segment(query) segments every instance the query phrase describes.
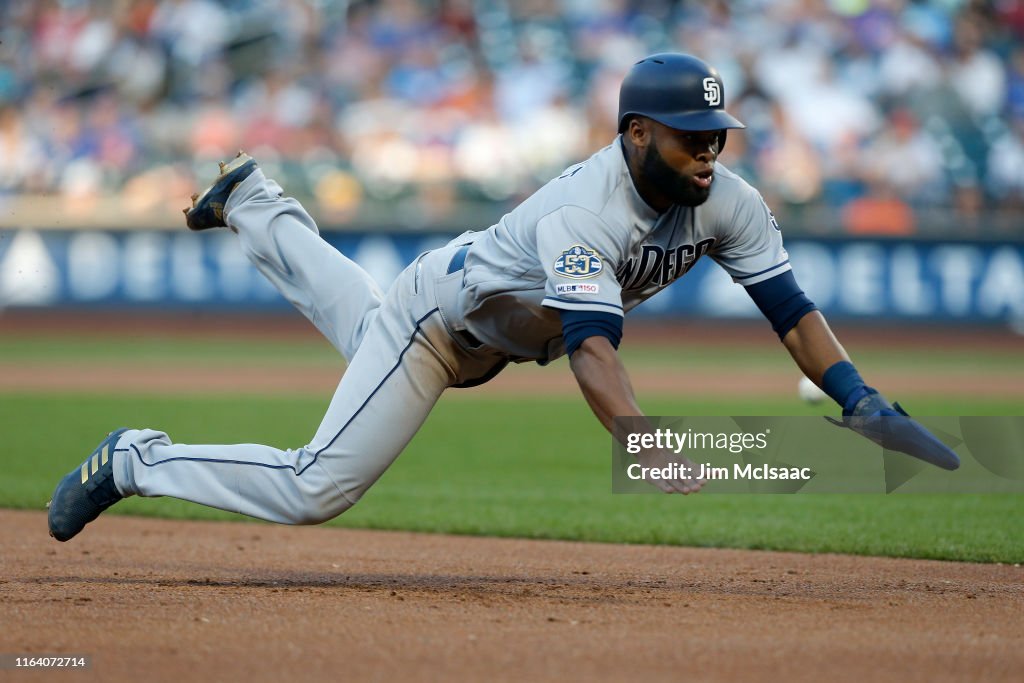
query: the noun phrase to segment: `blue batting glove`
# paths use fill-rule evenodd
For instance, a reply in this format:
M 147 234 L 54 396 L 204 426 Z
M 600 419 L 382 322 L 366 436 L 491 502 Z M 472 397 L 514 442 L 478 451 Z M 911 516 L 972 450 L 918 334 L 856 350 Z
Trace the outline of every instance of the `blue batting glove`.
M 852 393 L 844 407 L 842 422 L 828 418 L 833 424 L 851 429 L 886 449 L 901 452 L 947 470 L 956 470 L 960 464 L 958 456 L 924 427 L 912 419 L 897 402 L 894 406 L 874 389 L 866 386 Z

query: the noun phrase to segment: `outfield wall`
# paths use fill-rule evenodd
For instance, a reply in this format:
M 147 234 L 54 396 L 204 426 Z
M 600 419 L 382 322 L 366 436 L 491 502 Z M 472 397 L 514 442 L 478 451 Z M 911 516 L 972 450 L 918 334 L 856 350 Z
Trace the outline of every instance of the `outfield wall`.
M 243 257 L 234 235 L 224 230 L 203 234 L 184 232 L 62 231 L 0 230 L 0 307 L 65 308 L 123 307 L 200 310 L 231 309 L 254 312 L 287 308 L 287 304 Z M 798 239 L 786 240 L 797 278 L 809 295 L 832 319 L 894 319 L 980 323 L 1019 322 L 1024 320 L 1024 242 Z M 637 310 L 646 316 L 740 318 L 759 315 L 743 291 L 707 257 L 698 262 L 684 278 Z M 428 234 L 349 233 L 325 233 L 327 240 L 367 269 L 385 287 L 417 254 L 445 243 L 452 235 Z M 672 267 L 651 253 L 649 268 Z

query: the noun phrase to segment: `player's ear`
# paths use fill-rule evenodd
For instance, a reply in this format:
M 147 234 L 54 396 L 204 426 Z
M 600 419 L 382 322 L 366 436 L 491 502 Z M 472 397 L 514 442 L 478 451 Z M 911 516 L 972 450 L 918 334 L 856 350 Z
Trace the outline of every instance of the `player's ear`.
M 629 119 L 625 135 L 635 147 L 642 148 L 648 146 L 651 134 L 649 122 L 650 120 L 645 117 L 639 116 L 634 116 Z

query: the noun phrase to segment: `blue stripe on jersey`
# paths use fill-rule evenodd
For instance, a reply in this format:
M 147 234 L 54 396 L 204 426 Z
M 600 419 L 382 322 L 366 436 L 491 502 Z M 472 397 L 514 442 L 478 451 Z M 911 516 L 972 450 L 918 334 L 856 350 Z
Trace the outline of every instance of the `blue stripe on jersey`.
M 614 310 L 622 311 L 623 309 L 621 305 L 595 301 L 581 301 L 569 300 L 551 296 L 546 296 L 542 303 L 549 301 L 553 301 L 561 303 L 570 304 L 577 306 L 601 306 L 613 309 Z M 562 307 L 553 306 L 551 307 L 560 309 Z M 583 309 L 575 309 L 579 311 Z
M 789 259 L 784 261 L 771 267 L 753 274 L 746 275 L 740 278 L 737 278 L 737 282 L 741 284 L 744 280 L 748 280 L 754 278 L 772 271 L 782 267 L 789 264 Z

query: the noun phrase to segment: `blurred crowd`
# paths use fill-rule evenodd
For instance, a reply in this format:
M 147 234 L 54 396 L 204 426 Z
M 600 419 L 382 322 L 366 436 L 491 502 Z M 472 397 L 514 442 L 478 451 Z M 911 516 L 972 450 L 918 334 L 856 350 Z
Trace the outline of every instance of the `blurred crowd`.
M 991 207 L 1012 212 L 1024 208 L 1024 0 L 747 0 L 725 1 L 610 0 L 0 0 L 0 202 L 17 195 L 57 196 L 86 211 L 94 198 L 118 194 L 127 212 L 176 205 L 211 174 L 210 161 L 228 158 L 240 147 L 253 155 L 293 194 L 313 203 L 319 216 L 341 220 L 376 206 L 412 222 L 454 222 L 468 205 L 509 206 L 567 166 L 609 143 L 615 135 L 618 85 L 636 59 L 655 51 L 685 51 L 704 58 L 724 74 L 727 107 L 749 127 L 731 135 L 721 161 L 748 177 L 782 216 L 822 207 L 848 230 L 906 232 L 928 228 L 913 216 L 929 210 L 970 218 Z

